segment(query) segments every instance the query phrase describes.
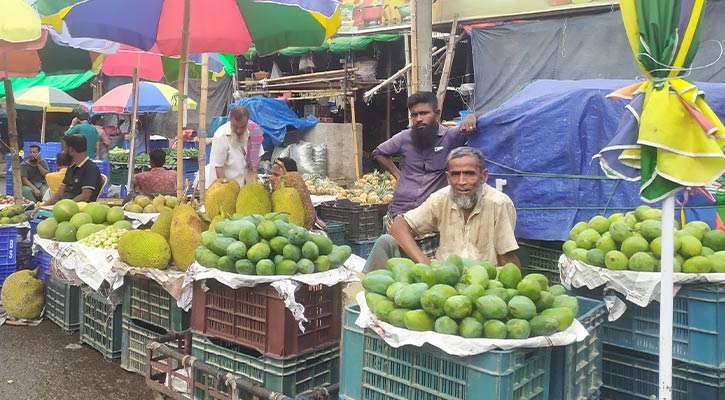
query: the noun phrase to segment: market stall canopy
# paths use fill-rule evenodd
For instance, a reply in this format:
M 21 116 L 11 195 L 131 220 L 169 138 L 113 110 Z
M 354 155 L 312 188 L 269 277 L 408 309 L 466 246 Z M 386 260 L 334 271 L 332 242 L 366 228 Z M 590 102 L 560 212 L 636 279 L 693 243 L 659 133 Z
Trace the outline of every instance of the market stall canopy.
M 146 82 L 139 82 L 138 103 L 138 112 L 166 112 L 172 110 L 178 110 L 179 98 L 178 90 L 170 86 L 158 83 Z M 133 97 L 132 88 L 133 84 L 124 84 L 113 89 L 94 102 L 91 108 L 91 112 L 96 113 L 130 113 L 132 109 Z M 197 103 L 191 99 L 187 99 L 187 108 L 192 109 L 196 109 Z
M 48 86 L 35 86 L 33 87 L 20 90 L 15 93 L 15 101 L 19 109 L 35 110 L 38 111 L 44 110 L 48 112 L 71 112 L 84 107 L 79 101 L 61 90 Z M 3 104 L 5 99 L 0 100 Z
M 79 74 L 55 75 L 49 76 L 42 72 L 30 78 L 25 77 L 15 78 L 11 78 L 12 86 L 14 90 L 19 90 L 36 86 L 50 86 L 65 91 L 74 89 L 82 85 L 94 76 L 93 71 L 86 71 L 85 73 Z M 0 97 L 5 95 L 4 87 L 0 86 Z
M 647 80 L 614 92 L 611 96 L 631 99 L 614 139 L 598 154 L 602 168 L 608 175 L 629 180 L 640 180 L 640 197 L 647 202 L 659 201 L 686 187 L 699 187 L 713 181 L 725 173 L 725 128 L 705 100 L 704 94 L 697 86 L 683 78 L 689 71 L 700 41 L 700 22 L 704 1 L 687 1 L 647 2 L 633 1 L 621 5 L 622 16 L 631 48 Z
M 213 52 L 243 54 L 253 41 L 261 54 L 268 54 L 290 46 L 318 46 L 335 33 L 340 24 L 340 8 L 335 0 L 271 0 L 263 2 L 252 0 L 218 0 L 211 2 L 200 0 L 191 0 L 190 53 Z M 179 26 L 184 11 L 183 2 L 170 0 L 89 0 L 72 6 L 62 18 L 68 29 L 70 36 L 104 39 L 125 44 L 147 51 L 156 46 L 162 54 L 172 56 L 181 55 L 181 30 Z

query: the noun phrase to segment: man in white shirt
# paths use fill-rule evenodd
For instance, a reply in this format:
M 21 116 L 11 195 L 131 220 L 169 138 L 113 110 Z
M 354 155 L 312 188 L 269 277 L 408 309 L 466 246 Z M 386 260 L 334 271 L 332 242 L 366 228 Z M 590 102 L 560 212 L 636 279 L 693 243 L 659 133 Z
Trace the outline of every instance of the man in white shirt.
M 249 118 L 249 109 L 239 106 L 233 108 L 230 112 L 229 121 L 217 129 L 212 140 L 211 150 L 206 172 L 207 176 L 206 183 L 207 189 L 217 178 L 235 179 L 241 187 L 246 183 L 257 182 L 257 175 L 256 166 L 250 164 L 250 148 L 249 144 L 250 133 L 248 128 Z M 256 150 L 257 154 L 259 149 L 252 149 L 252 153 Z

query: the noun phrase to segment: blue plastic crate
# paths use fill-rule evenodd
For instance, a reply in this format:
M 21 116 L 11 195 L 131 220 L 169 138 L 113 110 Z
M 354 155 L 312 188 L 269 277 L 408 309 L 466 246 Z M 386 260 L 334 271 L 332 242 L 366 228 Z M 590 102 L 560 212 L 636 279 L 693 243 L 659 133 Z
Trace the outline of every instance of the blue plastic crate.
M 359 315 L 359 309 L 357 305 L 346 307 L 343 318 L 344 322 L 342 345 L 342 364 L 340 388 L 341 398 L 349 400 L 393 400 L 410 399 L 447 400 L 451 399 L 468 400 L 486 399 L 491 400 L 549 400 L 549 393 L 551 348 L 507 350 L 496 350 L 473 356 L 465 357 L 452 356 L 430 345 L 421 347 L 405 346 L 394 348 L 388 345 L 373 330 L 356 327 L 355 321 Z
M 16 258 L 17 236 L 17 227 L 4 227 L 0 229 L 0 289 L 4 281 L 7 277 L 16 271 Z
M 589 335 L 584 341 L 564 346 L 557 346 L 552 349 L 551 362 L 551 379 L 549 399 L 574 400 L 584 399 L 591 400 L 598 398 L 600 388 L 602 384 L 602 346 L 601 337 L 604 324 L 607 318 L 607 311 L 602 301 L 582 297 L 578 297 L 579 307 L 579 313 L 577 319 L 588 330 Z
M 44 281 L 45 281 L 49 271 L 50 270 L 51 258 L 50 254 L 41 248 L 36 253 L 31 259 L 31 269 L 35 269 L 36 267 L 40 267 L 40 271 L 38 277 Z
M 37 231 L 37 227 L 40 222 L 42 222 L 42 219 L 38 218 L 36 218 L 29 221 L 30 229 L 30 240 L 31 246 L 33 243 L 33 238 Z
M 192 172 L 188 173 L 184 173 L 184 178 L 182 183 L 185 187 L 187 184 L 187 180 L 191 180 L 191 183 L 187 192 L 187 195 L 191 195 L 193 192 L 193 184 L 196 176 L 196 172 Z
M 98 167 L 101 173 L 101 174 L 105 175 L 109 180 L 110 178 L 110 170 L 109 161 L 107 160 L 93 160 L 93 161 Z M 106 185 L 104 189 L 99 195 L 100 198 L 104 198 L 107 197 L 108 189 L 110 185 L 110 183 Z
M 23 145 L 23 150 L 25 155 L 27 155 L 31 145 L 36 145 L 40 147 L 40 153 L 42 157 L 46 159 L 51 158 L 55 159 L 57 153 L 62 152 L 62 144 L 59 142 L 49 142 L 43 143 L 32 141 L 26 141 Z
M 184 158 L 182 164 L 183 168 L 183 172 L 184 174 L 197 172 L 199 169 L 199 165 L 198 158 Z
M 675 359 L 697 364 L 707 367 L 725 369 L 725 285 L 717 284 L 698 284 L 683 286 L 674 298 L 673 333 L 673 355 Z M 616 321 L 605 324 L 602 334 L 603 343 L 613 345 L 651 354 L 658 354 L 660 332 L 659 331 L 659 303 L 655 302 L 644 308 L 629 303 L 625 314 Z
M 603 357 L 603 377 L 604 385 L 601 389 L 601 398 L 611 400 L 643 400 L 657 397 L 659 386 L 659 365 L 657 356 L 612 346 L 604 346 Z M 702 367 L 687 363 L 673 361 L 672 376 L 672 400 L 725 400 L 725 369 L 714 369 Z
M 367 259 L 375 243 L 375 240 L 367 240 L 365 241 L 354 241 L 349 243 L 352 249 L 352 253 L 362 258 Z
M 150 140 L 149 143 L 149 153 L 154 150 L 157 149 L 162 149 L 169 148 L 169 139 L 156 139 L 154 140 Z

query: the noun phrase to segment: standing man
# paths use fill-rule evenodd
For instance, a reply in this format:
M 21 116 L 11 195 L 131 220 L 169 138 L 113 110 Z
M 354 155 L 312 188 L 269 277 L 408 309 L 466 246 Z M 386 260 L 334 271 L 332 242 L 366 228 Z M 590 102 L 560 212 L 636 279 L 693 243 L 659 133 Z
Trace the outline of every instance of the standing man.
M 78 134 L 85 137 L 87 145 L 87 154 L 90 159 L 96 159 L 96 155 L 100 152 L 100 138 L 97 129 L 86 120 L 81 120 L 77 117 L 74 117 L 69 128 L 65 133 L 66 136 Z
M 44 205 L 52 205 L 62 199 L 72 199 L 77 202 L 81 201 L 88 202 L 92 202 L 96 200 L 102 188 L 103 182 L 100 171 L 96 165 L 89 157 L 87 153 L 87 145 L 85 135 L 71 135 L 66 137 L 67 152 L 73 163 L 67 170 L 60 188 Z M 89 125 L 94 132 L 96 129 Z
M 386 221 L 386 228 L 395 217 L 419 206 L 433 193 L 446 185 L 446 158 L 452 150 L 465 144 L 469 135 L 475 132 L 475 116 L 471 115 L 458 127 L 445 127 L 439 123 L 441 111 L 438 107 L 437 97 L 434 93 L 422 91 L 411 95 L 407 101 L 412 127 L 400 132 L 377 147 L 372 154 L 373 158 L 396 178 L 397 185 Z M 404 160 L 400 170 L 393 162 L 391 156 L 402 155 Z
M 40 151 L 40 147 L 36 145 L 30 145 L 28 152 L 28 158 L 20 164 L 23 196 L 28 200 L 34 202 L 42 200 L 43 195 L 48 188 L 45 178 L 49 171 L 47 161 L 41 158 Z
M 499 265 L 513 263 L 520 267 L 520 263 L 515 253 L 518 247 L 514 233 L 516 222 L 516 212 L 512 201 L 507 195 L 487 185 L 488 172 L 486 168 L 483 154 L 477 149 L 470 147 L 461 147 L 452 151 L 448 157 L 446 177 L 450 185 L 434 193 L 420 206 L 397 217 L 390 228 L 390 234 L 382 235 L 376 242 L 366 263 L 365 271 L 384 268 L 388 259 L 397 255 L 401 249 L 415 262 L 429 264 L 430 260 L 415 242 L 414 235 L 422 235 L 436 231 L 440 231 L 440 246 L 437 251 L 436 258 L 442 260 L 453 254 L 479 262 L 487 261 Z
M 228 122 L 218 128 L 212 140 L 211 150 L 206 172 L 207 179 L 206 184 L 207 189 L 216 179 L 234 179 L 242 186 L 247 183 L 257 182 L 257 169 L 261 152 L 261 130 L 255 128 L 250 134 L 249 123 L 249 109 L 239 106 L 231 109 Z
M 99 139 L 99 143 L 97 149 L 97 159 L 102 160 L 107 160 L 109 155 L 109 147 L 111 143 L 111 138 L 107 135 L 103 125 L 103 119 L 101 115 L 94 115 L 91 120 L 92 125 L 96 128 L 98 135 Z

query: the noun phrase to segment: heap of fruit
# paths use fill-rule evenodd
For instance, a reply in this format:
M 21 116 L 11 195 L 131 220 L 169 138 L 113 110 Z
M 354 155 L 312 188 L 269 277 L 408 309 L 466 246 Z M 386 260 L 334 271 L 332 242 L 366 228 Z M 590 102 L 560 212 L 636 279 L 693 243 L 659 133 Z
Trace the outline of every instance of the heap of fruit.
M 109 162 L 127 164 L 129 160 L 129 151 L 117 147 L 109 152 Z M 175 166 L 177 163 L 177 156 L 176 149 L 164 148 L 166 155 L 165 166 Z M 150 158 L 148 153 L 143 153 L 136 156 L 134 160 L 135 165 L 141 166 L 150 164 Z M 198 158 L 198 150 L 191 148 L 189 149 L 183 149 L 183 158 Z
M 104 229 L 111 224 L 120 229 L 132 229 L 130 222 L 124 220 L 123 208 L 119 207 L 112 207 L 96 202 L 89 203 L 81 202 L 77 203 L 70 199 L 64 199 L 57 202 L 52 209 L 53 217 L 44 220 L 37 225 L 37 234 L 43 239 L 54 239 L 61 242 L 74 242 Z
M 596 267 L 605 267 L 612 270 L 629 270 L 643 272 L 660 271 L 660 259 L 662 247 L 661 226 L 661 210 L 642 205 L 625 214 L 617 213 L 608 217 L 596 216 L 587 222 L 583 221 L 577 223 L 571 230 L 569 235 L 570 239 L 563 244 L 563 251 L 569 257 Z M 694 273 L 725 272 L 725 231 L 713 230 L 703 221 L 693 221 L 686 224 L 681 230 L 675 229 L 673 240 L 675 253 L 673 267 L 675 272 Z
M 231 219 L 218 220 L 212 229 L 201 234 L 202 245 L 194 250 L 194 258 L 199 264 L 208 268 L 217 268 L 223 271 L 248 275 L 279 275 L 308 274 L 325 271 L 341 266 L 351 254 L 351 248 L 347 246 L 335 246 L 328 238 L 321 235 L 311 234 L 305 229 L 289 222 L 286 215 L 281 213 L 269 213 L 263 216 L 257 214 L 245 216 L 234 214 Z
M 121 236 L 129 230 L 115 225 L 111 225 L 80 240 L 81 243 L 87 246 L 105 249 L 109 250 L 113 249 L 117 249 L 118 242 Z
M 28 220 L 27 216 L 24 212 L 24 209 L 19 206 L 13 205 L 0 210 L 0 224 L 16 224 L 25 222 Z
M 397 184 L 395 178 L 388 172 L 376 172 L 366 174 L 356 181 L 353 188 L 347 189 L 342 188 L 332 181 L 327 178 L 322 178 L 316 177 L 309 179 L 305 182 L 310 193 L 320 195 L 334 195 L 338 198 L 345 198 L 358 203 L 368 204 L 389 203 L 392 199 L 393 193 Z
M 0 196 L 0 205 L 13 205 L 15 204 L 15 200 L 13 196 L 9 196 L 4 194 Z M 23 205 L 25 206 L 33 204 L 34 203 L 24 198 L 23 199 Z
M 178 199 L 174 196 L 166 195 L 168 196 L 158 195 L 152 199 L 148 196 L 144 195 L 136 195 L 135 198 L 124 206 L 125 211 L 136 213 L 158 213 L 161 207 L 165 207 L 173 209 L 178 205 Z
M 549 286 L 547 278 L 540 274 L 530 274 L 523 277 L 519 269 L 513 264 L 506 264 L 498 270 L 493 264 L 463 260 L 454 254 L 442 262 L 435 260 L 429 265 L 421 264 L 405 258 L 394 258 L 387 261 L 387 270 L 378 270 L 368 273 L 362 281 L 367 305 L 379 319 L 397 327 L 418 331 L 429 331 L 472 338 L 521 339 L 537 336 L 549 336 L 570 326 L 578 312 L 578 302 L 576 298 L 564 294 L 564 288 L 559 285 Z

